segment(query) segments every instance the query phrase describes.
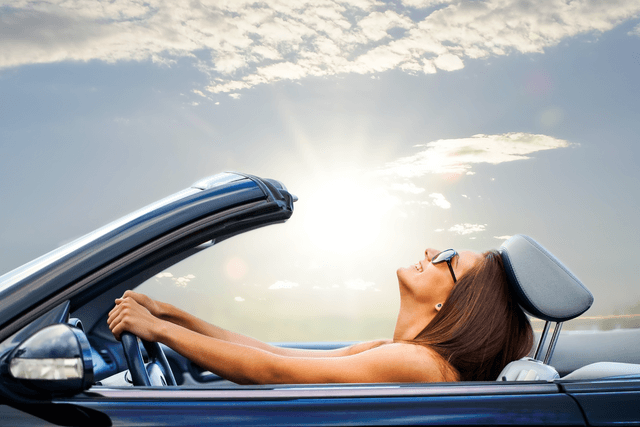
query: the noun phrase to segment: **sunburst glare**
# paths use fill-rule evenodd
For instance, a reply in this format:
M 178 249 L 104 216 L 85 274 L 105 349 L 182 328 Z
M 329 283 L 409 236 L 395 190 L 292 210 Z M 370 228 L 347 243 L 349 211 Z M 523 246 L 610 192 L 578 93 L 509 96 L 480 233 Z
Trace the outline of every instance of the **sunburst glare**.
M 361 180 L 351 179 L 331 181 L 308 196 L 306 213 L 304 222 L 305 230 L 311 241 L 317 248 L 337 254 L 350 254 L 376 243 L 379 237 L 385 215 L 395 206 L 399 204 L 399 200 L 381 188 L 372 186 Z

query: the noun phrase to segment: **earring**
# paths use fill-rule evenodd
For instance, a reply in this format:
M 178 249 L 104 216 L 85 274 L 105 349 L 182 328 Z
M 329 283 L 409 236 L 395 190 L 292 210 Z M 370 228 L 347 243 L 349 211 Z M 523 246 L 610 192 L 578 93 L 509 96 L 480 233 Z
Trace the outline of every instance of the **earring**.
M 439 303 L 435 305 L 436 312 L 437 311 L 439 311 L 442 307 L 442 303 Z

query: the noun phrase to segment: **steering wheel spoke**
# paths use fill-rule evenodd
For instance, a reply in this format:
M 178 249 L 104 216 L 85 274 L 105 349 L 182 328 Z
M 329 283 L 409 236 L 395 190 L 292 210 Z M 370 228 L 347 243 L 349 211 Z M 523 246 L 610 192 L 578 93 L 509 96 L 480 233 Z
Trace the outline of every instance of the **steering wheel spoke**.
M 128 332 L 121 334 L 121 340 L 131 376 L 134 386 L 153 386 L 176 385 L 176 382 L 167 359 L 159 343 L 139 340 L 136 336 Z M 148 370 L 143 361 L 141 349 L 138 342 L 142 341 L 144 347 L 147 352 L 149 359 L 148 365 L 152 368 Z M 148 375 L 150 370 L 153 375 Z

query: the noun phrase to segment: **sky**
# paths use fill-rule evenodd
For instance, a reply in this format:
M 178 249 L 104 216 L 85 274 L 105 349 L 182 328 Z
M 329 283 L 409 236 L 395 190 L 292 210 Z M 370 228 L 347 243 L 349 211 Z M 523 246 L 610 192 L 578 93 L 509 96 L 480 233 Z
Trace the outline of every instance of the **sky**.
M 431 0 L 363 0 L 193 1 L 72 0 L 0 2 L 0 275 L 124 215 L 218 172 L 234 170 L 280 180 L 299 198 L 292 218 L 285 224 L 266 227 L 226 241 L 158 275 L 141 288 L 157 297 L 175 301 L 211 321 L 267 340 L 353 340 L 391 336 L 399 304 L 396 269 L 420 261 L 426 248 L 484 251 L 497 247 L 512 234 L 528 234 L 556 255 L 595 295 L 594 305 L 583 317 L 564 326 L 578 328 L 640 326 L 633 314 L 640 314 L 639 258 L 640 160 L 640 3 L 636 0 L 601 1 Z

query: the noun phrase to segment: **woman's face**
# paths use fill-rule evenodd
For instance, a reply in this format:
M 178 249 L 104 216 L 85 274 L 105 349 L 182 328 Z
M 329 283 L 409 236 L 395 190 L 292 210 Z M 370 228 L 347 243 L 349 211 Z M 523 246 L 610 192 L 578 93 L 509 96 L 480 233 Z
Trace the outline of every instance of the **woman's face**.
M 444 303 L 454 285 L 454 281 L 446 261 L 432 265 L 431 260 L 441 251 L 433 248 L 427 248 L 424 254 L 424 258 L 410 267 L 403 267 L 397 270 L 397 274 L 402 298 L 409 298 L 418 303 L 433 304 Z M 471 251 L 460 251 L 457 256 L 451 259 L 451 265 L 458 280 L 473 266 L 482 259 L 482 255 Z

